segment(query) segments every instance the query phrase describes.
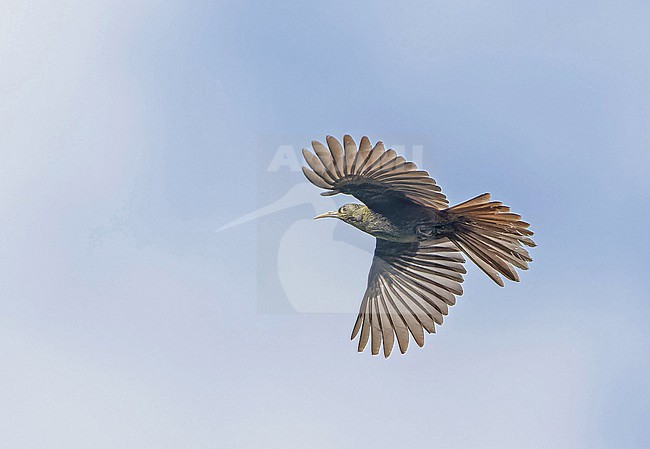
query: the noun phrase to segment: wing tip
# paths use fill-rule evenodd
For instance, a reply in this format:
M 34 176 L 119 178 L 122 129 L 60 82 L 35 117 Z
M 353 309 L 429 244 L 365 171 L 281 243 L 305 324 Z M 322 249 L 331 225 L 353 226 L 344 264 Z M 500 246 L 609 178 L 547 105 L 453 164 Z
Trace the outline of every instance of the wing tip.
M 316 150 L 319 147 L 325 147 L 325 145 L 321 142 L 317 140 L 313 140 L 310 142 L 312 147 L 316 152 Z
M 336 137 L 332 135 L 327 135 L 326 137 L 326 141 L 327 141 L 329 145 L 331 141 L 332 142 L 333 142 L 340 145 L 340 143 Z

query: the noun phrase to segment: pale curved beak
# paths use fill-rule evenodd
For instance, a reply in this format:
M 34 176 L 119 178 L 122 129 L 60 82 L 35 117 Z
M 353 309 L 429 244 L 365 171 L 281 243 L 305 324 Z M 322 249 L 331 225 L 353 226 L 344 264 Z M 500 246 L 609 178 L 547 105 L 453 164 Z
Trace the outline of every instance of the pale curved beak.
M 314 219 L 327 218 L 338 218 L 338 211 L 334 210 L 336 211 L 330 211 L 316 216 Z

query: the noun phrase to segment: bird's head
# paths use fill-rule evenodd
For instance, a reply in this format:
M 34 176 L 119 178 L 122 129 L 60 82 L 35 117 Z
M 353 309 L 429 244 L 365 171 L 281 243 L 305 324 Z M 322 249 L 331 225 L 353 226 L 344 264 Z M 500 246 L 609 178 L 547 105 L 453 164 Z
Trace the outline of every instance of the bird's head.
M 342 206 L 337 210 L 332 211 L 318 215 L 313 219 L 326 218 L 337 218 L 347 223 L 354 225 L 364 220 L 364 211 L 367 210 L 367 207 L 361 204 L 356 204 L 352 203 L 350 204 L 346 204 Z

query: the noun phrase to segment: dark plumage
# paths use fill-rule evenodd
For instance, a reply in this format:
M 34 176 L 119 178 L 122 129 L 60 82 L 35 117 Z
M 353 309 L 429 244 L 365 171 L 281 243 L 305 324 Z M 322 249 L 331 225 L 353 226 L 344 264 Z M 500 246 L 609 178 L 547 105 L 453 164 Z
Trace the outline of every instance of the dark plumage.
M 343 147 L 335 138 L 327 136 L 327 146 L 317 141 L 312 142 L 315 155 L 304 149 L 303 154 L 310 168 L 303 167 L 304 175 L 315 185 L 328 191 L 320 195 L 351 194 L 365 204 L 346 204 L 337 210 L 317 216 L 338 218 L 378 238 L 368 283 L 351 338 L 360 333 L 358 350 L 362 351 L 370 338 L 373 355 L 377 355 L 383 340 L 384 356 L 389 357 L 396 337 L 402 354 L 408 349 L 409 332 L 420 347 L 424 344 L 424 329 L 429 333 L 435 332 L 435 324 L 440 325 L 457 295 L 463 295 L 461 285 L 465 273 L 463 253 L 500 286 L 504 285 L 500 275 L 514 281 L 520 281 L 515 268 L 526 270 L 531 259 L 524 246 L 534 246 L 529 225 L 500 202 L 492 201 L 487 193 L 450 208 L 441 189 L 426 171 L 418 170 L 415 164 L 407 161 L 392 149 L 386 150 L 380 141 L 373 148 L 368 138 L 363 137 L 358 148 L 352 138 L 346 134 Z

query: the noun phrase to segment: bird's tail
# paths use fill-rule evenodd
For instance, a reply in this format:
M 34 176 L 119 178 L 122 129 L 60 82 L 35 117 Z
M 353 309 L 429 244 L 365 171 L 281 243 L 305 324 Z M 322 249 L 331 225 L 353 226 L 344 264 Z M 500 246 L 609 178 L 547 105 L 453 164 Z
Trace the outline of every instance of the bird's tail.
M 470 259 L 493 280 L 500 286 L 505 285 L 499 274 L 513 281 L 519 281 L 518 275 L 514 268 L 528 270 L 528 263 L 533 260 L 523 246 L 533 247 L 537 245 L 528 237 L 534 234 L 528 229 L 529 224 L 521 220 L 521 216 L 510 212 L 510 208 L 497 201 L 490 201 L 490 194 L 486 193 L 444 210 L 456 221 L 455 232 L 448 237 Z

